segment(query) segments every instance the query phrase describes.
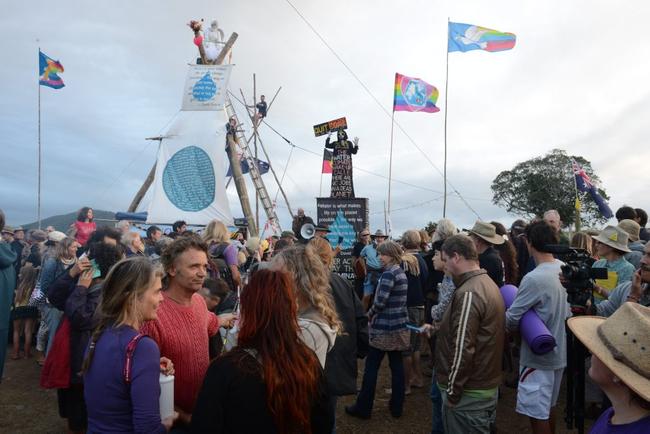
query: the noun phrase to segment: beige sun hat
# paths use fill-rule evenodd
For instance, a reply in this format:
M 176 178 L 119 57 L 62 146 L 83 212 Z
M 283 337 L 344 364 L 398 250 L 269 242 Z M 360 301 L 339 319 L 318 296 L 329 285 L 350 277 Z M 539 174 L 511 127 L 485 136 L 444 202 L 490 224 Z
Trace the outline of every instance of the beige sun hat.
M 609 225 L 603 229 L 598 236 L 592 236 L 592 238 L 617 250 L 622 251 L 628 253 L 632 251 L 627 247 L 628 241 L 628 233 L 621 228 Z
M 472 229 L 466 231 L 477 236 L 481 238 L 489 243 L 497 245 L 503 244 L 505 240 L 502 236 L 497 234 L 495 226 L 489 223 L 478 220 L 474 225 Z
M 568 326 L 574 334 L 587 348 L 594 355 L 599 359 L 626 385 L 645 400 L 650 402 L 650 308 L 642 306 L 637 303 L 626 302 L 608 318 L 592 316 L 579 316 L 568 319 Z
M 48 234 L 48 240 L 55 242 L 60 242 L 67 237 L 65 233 L 58 231 L 53 231 Z
M 629 219 L 624 219 L 619 222 L 618 227 L 623 230 L 627 233 L 631 242 L 635 242 L 639 240 L 640 230 L 640 225 L 636 221 Z

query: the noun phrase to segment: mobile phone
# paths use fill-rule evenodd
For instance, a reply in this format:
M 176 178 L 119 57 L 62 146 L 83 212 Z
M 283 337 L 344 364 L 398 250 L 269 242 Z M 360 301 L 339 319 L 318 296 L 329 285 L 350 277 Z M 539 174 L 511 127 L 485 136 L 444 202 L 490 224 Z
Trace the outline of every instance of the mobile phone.
M 89 262 L 91 263 L 91 267 L 93 271 L 92 276 L 92 280 L 101 276 L 101 271 L 94 258 Z
M 338 239 L 338 245 L 341 245 L 343 243 L 344 239 L 344 237 L 343 236 L 339 236 Z

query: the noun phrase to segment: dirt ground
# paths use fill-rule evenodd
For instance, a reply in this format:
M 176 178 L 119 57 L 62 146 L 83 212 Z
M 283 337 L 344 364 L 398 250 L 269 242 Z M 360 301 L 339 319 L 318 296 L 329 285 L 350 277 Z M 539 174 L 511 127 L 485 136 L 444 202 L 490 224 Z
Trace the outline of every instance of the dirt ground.
M 0 385 L 0 433 L 33 433 L 37 434 L 66 432 L 64 421 L 58 417 L 55 391 L 41 389 L 38 384 L 40 369 L 33 359 L 6 360 L 4 376 Z M 387 360 L 384 360 L 379 378 L 373 415 L 370 420 L 360 420 L 345 415 L 343 408 L 354 401 L 354 396 L 344 397 L 339 400 L 337 414 L 337 433 L 371 433 L 375 434 L 402 433 L 429 434 L 431 427 L 431 405 L 428 388 L 414 389 L 412 394 L 406 397 L 404 413 L 400 419 L 393 419 L 388 412 L 388 396 L 382 391 L 390 385 L 390 377 Z M 497 416 L 497 428 L 499 433 L 513 433 L 522 434 L 531 432 L 528 419 L 515 413 L 516 390 L 506 387 L 501 387 Z M 559 414 L 557 420 L 557 433 L 576 433 L 578 430 L 567 430 L 563 420 L 564 402 L 564 395 L 562 392 L 558 406 Z M 363 361 L 359 366 L 359 378 L 363 371 Z M 593 421 L 587 420 L 587 431 Z

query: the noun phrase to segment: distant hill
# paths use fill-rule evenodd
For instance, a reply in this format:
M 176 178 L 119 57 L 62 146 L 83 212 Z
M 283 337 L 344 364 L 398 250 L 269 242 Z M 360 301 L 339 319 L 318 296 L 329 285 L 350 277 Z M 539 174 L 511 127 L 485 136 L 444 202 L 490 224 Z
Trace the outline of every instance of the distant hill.
M 66 232 L 72 223 L 76 220 L 78 210 L 67 214 L 52 216 L 42 220 L 41 226 L 44 230 L 48 226 L 53 226 L 57 231 Z M 93 209 L 94 217 L 99 227 L 103 224 L 97 220 L 106 219 L 113 220 L 115 216 L 114 212 Z M 34 229 L 38 227 L 38 222 L 33 222 L 31 223 L 22 225 L 23 228 L 28 229 Z

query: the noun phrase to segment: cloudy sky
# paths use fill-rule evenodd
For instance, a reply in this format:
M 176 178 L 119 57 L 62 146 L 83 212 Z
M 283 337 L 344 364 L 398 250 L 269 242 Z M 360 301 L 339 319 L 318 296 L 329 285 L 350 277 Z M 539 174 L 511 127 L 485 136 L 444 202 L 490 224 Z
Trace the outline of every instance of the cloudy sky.
M 28 2 L 4 2 L 0 23 L 3 66 L 0 70 L 0 205 L 13 225 L 36 220 L 38 47 L 65 66 L 63 90 L 42 89 L 43 216 L 66 213 L 85 205 L 108 210 L 125 210 L 156 159 L 157 142 L 144 140 L 159 133 L 179 110 L 187 64 L 197 56 L 187 21 L 194 18 L 217 19 L 227 36 L 235 30 L 239 35 L 232 58 L 234 66 L 230 90 L 252 96 L 252 75 L 256 72 L 258 92 L 269 96 L 282 87 L 267 122 L 295 144 L 314 153 L 293 149 L 267 127 L 260 130 L 276 171 L 288 167 L 284 187 L 294 208 L 300 206 L 315 215 L 315 197 L 319 195 L 323 140 L 313 137 L 312 125 L 346 115 L 351 136 L 360 137 L 360 152 L 355 158 L 355 187 L 357 196 L 370 198 L 371 227 L 383 227 L 383 206 L 386 199 L 391 120 L 392 90 L 395 71 L 424 79 L 440 89 L 439 107 L 445 107 L 446 20 L 475 24 L 517 34 L 516 48 L 502 53 L 474 52 L 449 54 L 448 179 L 476 212 L 471 211 L 454 193 L 448 196 L 448 217 L 464 228 L 480 217 L 509 223 L 515 218 L 491 203 L 490 183 L 497 173 L 557 147 L 588 158 L 610 196 L 613 210 L 625 203 L 650 210 L 646 171 L 650 148 L 645 142 L 650 136 L 650 33 L 646 32 L 650 3 L 639 0 L 614 2 L 600 0 L 498 1 L 347 1 L 283 0 L 138 2 L 118 0 L 112 2 L 62 1 L 55 3 L 36 0 Z M 396 126 L 393 157 L 392 222 L 398 232 L 442 217 L 443 111 L 435 114 L 397 112 L 395 119 L 417 146 Z M 243 215 L 232 185 L 228 191 L 234 216 Z M 280 199 L 277 210 L 285 227 L 289 222 L 289 215 Z M 264 177 L 272 196 L 277 188 L 270 174 Z M 323 176 L 323 195 L 329 195 L 330 175 Z M 315 32 L 333 49 L 340 62 Z

